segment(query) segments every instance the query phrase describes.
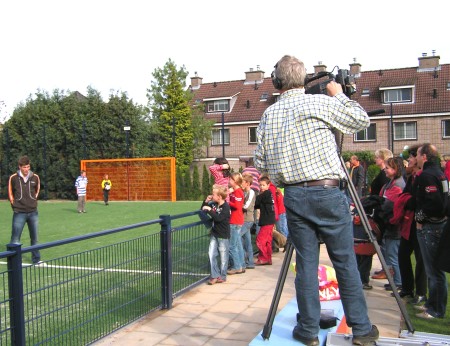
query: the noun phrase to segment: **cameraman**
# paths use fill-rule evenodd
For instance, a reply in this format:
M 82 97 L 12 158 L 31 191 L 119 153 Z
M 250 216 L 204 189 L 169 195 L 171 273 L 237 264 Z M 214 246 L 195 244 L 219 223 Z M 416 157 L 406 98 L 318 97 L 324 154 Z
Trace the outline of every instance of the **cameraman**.
M 284 56 L 276 65 L 272 75 L 272 80 L 275 87 L 281 91 L 280 100 L 265 110 L 257 131 L 258 144 L 255 153 L 255 166 L 262 172 L 267 172 L 276 185 L 284 185 L 285 189 L 284 201 L 287 213 L 289 236 L 296 250 L 296 294 L 300 317 L 293 331 L 293 337 L 308 346 L 319 345 L 318 337 L 321 305 L 320 307 L 318 275 L 319 255 L 318 236 L 324 241 L 338 279 L 341 298 L 347 322 L 353 332 L 353 344 L 361 345 L 375 341 L 380 336 L 377 327 L 372 325 L 368 317 L 366 304 L 354 254 L 352 221 L 346 196 L 340 187 L 345 175 L 340 161 L 334 134 L 335 130 L 348 134 L 355 133 L 368 127 L 370 122 L 367 114 L 359 104 L 345 96 L 341 85 L 333 81 L 329 82 L 326 87 L 328 95 L 306 95 L 304 85 L 306 74 L 303 62 L 292 56 Z

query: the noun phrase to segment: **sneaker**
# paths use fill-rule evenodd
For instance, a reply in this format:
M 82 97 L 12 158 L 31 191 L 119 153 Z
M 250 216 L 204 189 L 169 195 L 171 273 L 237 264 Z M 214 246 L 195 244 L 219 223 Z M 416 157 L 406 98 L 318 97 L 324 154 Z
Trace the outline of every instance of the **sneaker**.
M 42 260 L 37 261 L 39 262 L 32 263 L 35 265 L 46 266 L 46 262 L 45 264 Z
M 428 308 L 424 305 L 415 305 L 413 306 L 414 308 L 415 309 L 419 311 L 426 312 Z
M 370 277 L 373 279 L 387 279 L 386 273 L 383 270 L 381 273 L 380 271 L 377 275 L 376 273 Z
M 414 296 L 413 292 L 409 292 L 401 290 L 399 293 L 399 296 L 402 298 L 408 298 L 408 297 L 412 298 Z M 394 297 L 394 293 L 391 293 L 391 296 Z
M 313 339 L 307 338 L 306 338 L 300 335 L 298 330 L 298 326 L 295 326 L 293 330 L 293 338 L 298 341 L 299 341 L 305 345 L 308 346 L 317 346 L 319 345 L 319 341 L 318 337 L 312 338 Z
M 241 267 L 241 269 L 233 269 L 227 270 L 227 274 L 229 275 L 240 274 L 245 272 L 245 269 L 244 271 Z
M 379 332 L 376 326 L 372 324 L 372 328 L 370 332 L 366 334 L 362 335 L 354 335 L 352 341 L 353 345 L 366 345 L 372 343 L 374 343 L 379 337 Z
M 224 279 L 220 277 L 219 276 L 216 280 L 217 283 L 222 283 L 226 282 L 226 279 Z
M 208 285 L 213 285 L 217 283 L 218 279 L 219 278 L 212 278 L 208 281 Z
M 392 286 L 391 288 L 390 284 L 385 284 L 384 287 L 386 291 L 392 291 Z M 396 286 L 396 288 L 398 291 L 402 290 L 402 286 L 401 285 L 397 285 L 399 286 Z
M 418 305 L 426 302 L 427 300 L 426 296 L 424 296 L 416 295 L 410 303 L 413 305 Z
M 419 318 L 426 319 L 432 319 L 436 318 L 427 312 L 425 311 L 422 312 L 415 315 L 415 316 Z
M 365 290 L 369 290 L 373 289 L 373 286 L 372 286 L 368 284 L 363 284 L 362 288 Z
M 246 266 L 246 269 L 255 269 L 255 266 Z
M 267 265 L 272 265 L 272 262 L 271 261 L 265 262 L 259 261 L 261 260 L 256 260 L 255 263 L 256 266 Z

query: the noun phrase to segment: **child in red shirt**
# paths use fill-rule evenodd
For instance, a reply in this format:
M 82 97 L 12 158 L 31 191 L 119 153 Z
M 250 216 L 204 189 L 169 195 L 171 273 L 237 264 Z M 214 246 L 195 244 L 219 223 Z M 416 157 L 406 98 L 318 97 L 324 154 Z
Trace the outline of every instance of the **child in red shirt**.
M 227 274 L 229 275 L 245 273 L 245 262 L 243 246 L 240 234 L 242 226 L 244 223 L 244 214 L 243 210 L 244 202 L 244 192 L 242 189 L 242 177 L 240 173 L 232 173 L 229 180 L 230 189 L 229 190 L 229 203 L 231 211 L 230 226 L 231 235 L 230 236 L 230 257 L 231 267 Z

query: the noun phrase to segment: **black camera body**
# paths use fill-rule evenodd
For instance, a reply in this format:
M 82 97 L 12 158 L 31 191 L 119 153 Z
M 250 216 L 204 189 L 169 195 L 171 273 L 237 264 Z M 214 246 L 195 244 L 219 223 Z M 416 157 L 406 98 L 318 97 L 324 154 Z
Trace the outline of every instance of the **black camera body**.
M 334 81 L 342 86 L 343 92 L 348 98 L 356 92 L 355 80 L 354 77 L 349 74 L 349 70 L 339 69 L 337 75 L 332 74 L 334 73 L 324 71 L 320 72 L 316 75 L 305 79 L 305 86 L 311 82 L 317 80 L 321 79 L 326 77 L 328 79 L 321 81 L 305 90 L 305 94 L 323 94 L 327 95 L 326 87 L 329 82 Z

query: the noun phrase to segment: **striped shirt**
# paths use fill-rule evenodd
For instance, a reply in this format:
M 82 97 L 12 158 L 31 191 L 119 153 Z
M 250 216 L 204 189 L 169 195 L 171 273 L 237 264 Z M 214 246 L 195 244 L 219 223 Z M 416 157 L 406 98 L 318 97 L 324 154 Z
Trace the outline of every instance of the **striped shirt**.
M 87 177 L 79 176 L 78 176 L 77 180 L 76 178 L 75 186 L 77 189 L 77 195 L 80 196 L 85 196 L 86 194 L 86 190 L 88 182 L 88 181 Z
M 260 191 L 259 182 L 260 174 L 258 170 L 254 167 L 253 166 L 249 166 L 245 168 L 244 168 L 242 172 L 242 174 L 245 173 L 250 173 L 253 177 L 253 181 L 251 187 L 254 190 L 259 192 Z
M 267 172 L 275 185 L 292 184 L 306 181 L 326 179 L 342 179 L 346 176 L 341 164 L 333 131 L 335 129 L 345 134 L 353 134 L 366 128 L 370 125 L 370 120 L 367 114 L 359 104 L 341 93 L 334 96 L 305 94 L 303 89 L 291 89 L 281 94 L 279 101 L 266 109 L 257 130 L 257 147 L 255 151 L 255 167 L 261 172 Z

